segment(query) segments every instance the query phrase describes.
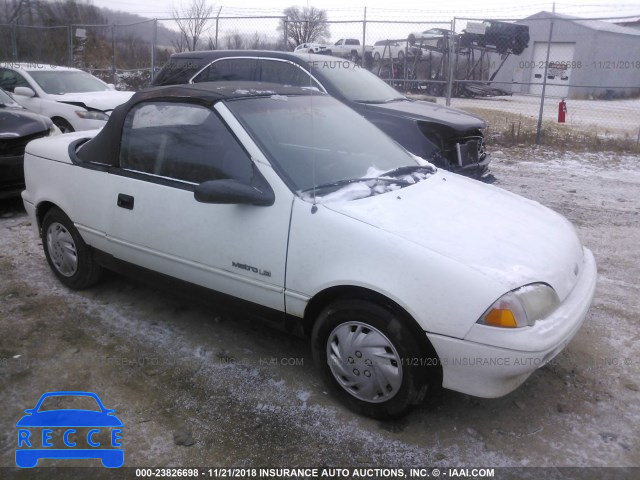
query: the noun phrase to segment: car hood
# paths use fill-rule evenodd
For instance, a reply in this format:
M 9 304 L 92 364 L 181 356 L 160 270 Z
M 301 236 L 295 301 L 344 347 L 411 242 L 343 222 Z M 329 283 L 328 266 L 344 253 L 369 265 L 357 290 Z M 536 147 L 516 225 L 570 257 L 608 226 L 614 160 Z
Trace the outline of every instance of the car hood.
M 134 92 L 124 91 L 107 91 L 103 92 L 75 93 L 68 93 L 61 95 L 50 95 L 50 98 L 56 101 L 81 106 L 90 109 L 94 109 L 103 111 L 112 110 L 116 107 L 128 101 Z
M 464 130 L 485 128 L 486 124 L 482 119 L 461 111 L 430 102 L 417 100 L 411 100 L 407 101 L 397 101 L 381 104 L 367 104 L 367 109 L 378 112 L 379 113 L 411 118 L 421 121 L 435 122 L 446 125 L 457 130 Z
M 30 136 L 50 129 L 52 124 L 51 120 L 41 115 L 29 112 L 21 108 L 9 107 L 0 107 L 0 140 Z
M 495 187 L 441 171 L 414 185 L 398 190 L 353 201 L 331 202 L 323 204 L 328 208 L 395 235 L 424 248 L 462 263 L 486 275 L 509 290 L 534 282 L 543 282 L 551 285 L 563 300 L 575 285 L 579 268 L 582 263 L 583 249 L 573 227 L 564 217 L 537 203 Z
M 122 427 L 122 423 L 117 417 L 100 412 L 87 410 L 65 409 L 63 410 L 52 410 L 25 415 L 17 422 L 16 426 L 21 427 Z

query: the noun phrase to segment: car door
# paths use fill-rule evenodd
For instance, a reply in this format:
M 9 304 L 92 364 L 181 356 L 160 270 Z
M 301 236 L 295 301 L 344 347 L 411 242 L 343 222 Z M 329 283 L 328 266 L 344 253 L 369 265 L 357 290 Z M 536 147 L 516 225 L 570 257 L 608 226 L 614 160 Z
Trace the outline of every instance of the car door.
M 113 216 L 109 234 L 114 256 L 140 266 L 169 275 L 265 306 L 284 311 L 283 293 L 284 289 L 286 253 L 293 193 L 277 191 L 274 204 L 269 206 L 202 203 L 194 200 L 195 185 L 208 180 L 231 179 L 248 184 L 263 174 L 217 111 L 200 105 L 173 101 L 141 103 L 129 112 L 123 127 L 119 168 L 114 170 L 112 196 Z M 273 182 L 273 170 L 261 164 L 266 173 L 260 179 Z
M 22 95 L 16 95 L 14 91 L 16 87 L 24 87 L 31 88 L 35 94 L 35 89 L 23 75 L 16 71 L 8 68 L 0 68 L 0 87 L 7 91 L 12 92 L 15 101 L 25 108 L 33 112 L 42 113 L 42 101 L 38 96 L 30 97 Z

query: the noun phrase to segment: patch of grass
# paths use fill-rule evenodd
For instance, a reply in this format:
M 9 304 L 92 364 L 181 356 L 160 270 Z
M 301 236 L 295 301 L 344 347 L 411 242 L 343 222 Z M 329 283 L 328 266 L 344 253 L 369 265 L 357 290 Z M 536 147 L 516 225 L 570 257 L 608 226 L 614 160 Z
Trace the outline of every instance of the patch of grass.
M 576 151 L 634 153 L 640 153 L 640 145 L 637 139 L 626 133 L 622 135 L 611 132 L 594 125 L 578 128 L 550 121 L 543 121 L 540 136 L 540 144 L 553 147 L 563 151 L 567 150 Z M 487 144 L 508 146 L 519 145 L 534 145 L 536 141 L 537 119 L 519 114 L 512 113 L 474 107 L 465 107 L 464 110 L 482 118 L 486 121 L 488 126 L 485 130 L 485 140 Z

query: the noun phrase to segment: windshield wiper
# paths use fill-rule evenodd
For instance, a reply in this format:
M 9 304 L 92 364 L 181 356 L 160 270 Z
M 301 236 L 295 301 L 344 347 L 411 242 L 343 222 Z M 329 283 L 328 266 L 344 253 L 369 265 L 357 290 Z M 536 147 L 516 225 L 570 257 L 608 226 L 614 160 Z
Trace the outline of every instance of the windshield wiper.
M 395 97 L 386 100 L 385 99 L 383 103 L 389 103 L 401 101 L 407 101 L 409 100 L 405 97 Z
M 436 172 L 436 170 L 433 166 L 429 165 L 407 165 L 383 173 L 380 177 L 392 177 L 406 175 L 413 173 L 418 171 L 425 170 L 432 174 Z
M 362 182 L 373 181 L 377 182 L 382 181 L 389 183 L 394 183 L 403 186 L 407 186 L 411 184 L 411 183 L 403 180 L 399 180 L 394 178 L 386 178 L 383 176 L 381 177 L 367 177 L 359 178 L 343 179 L 338 181 L 326 183 L 308 188 L 300 191 L 300 193 L 305 193 L 310 191 L 343 186 L 354 183 Z

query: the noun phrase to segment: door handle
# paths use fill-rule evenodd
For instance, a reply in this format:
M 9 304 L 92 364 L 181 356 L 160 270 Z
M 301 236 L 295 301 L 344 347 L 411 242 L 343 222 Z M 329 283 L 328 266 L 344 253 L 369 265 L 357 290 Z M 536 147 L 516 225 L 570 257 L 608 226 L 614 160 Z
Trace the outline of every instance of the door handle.
M 117 205 L 119 207 L 127 209 L 132 210 L 134 206 L 134 197 L 129 195 L 123 194 L 118 194 Z

